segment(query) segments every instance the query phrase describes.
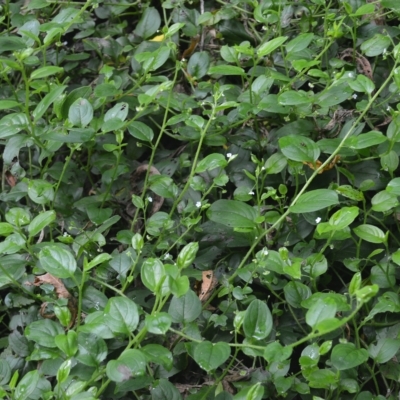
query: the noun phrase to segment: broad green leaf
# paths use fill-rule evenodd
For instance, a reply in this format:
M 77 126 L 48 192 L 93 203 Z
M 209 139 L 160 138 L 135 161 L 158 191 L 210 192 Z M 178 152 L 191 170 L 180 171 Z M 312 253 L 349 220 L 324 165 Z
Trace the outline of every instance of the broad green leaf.
M 201 52 L 197 52 L 195 53 L 191 56 L 187 65 L 187 70 L 191 77 L 198 79 L 202 78 L 206 75 L 209 68 L 210 63 L 209 54 L 208 52 L 203 51 Z
M 144 11 L 141 18 L 134 31 L 135 35 L 137 35 L 145 39 L 150 37 L 157 32 L 161 24 L 161 19 L 159 13 L 156 8 L 152 7 L 147 7 Z
M 284 289 L 285 299 L 292 307 L 296 308 L 300 308 L 303 300 L 305 300 L 311 296 L 311 289 L 307 286 L 300 282 L 294 281 L 290 281 L 285 285 Z
M 271 53 L 282 45 L 288 38 L 289 37 L 282 37 L 282 36 L 273 39 L 265 43 L 261 44 L 257 50 L 257 53 L 258 57 L 263 57 Z
M 221 75 L 242 75 L 242 76 L 246 75 L 246 74 L 243 68 L 235 66 L 225 65 L 217 65 L 217 66 L 210 67 L 208 71 L 208 75 L 214 75 L 212 74 Z
M 363 201 L 364 197 L 363 192 L 359 191 L 360 190 L 355 189 L 349 185 L 341 185 L 335 189 L 336 192 L 341 195 L 352 200 L 359 201 Z M 400 183 L 400 178 L 399 180 L 399 185 Z M 400 185 L 399 188 L 400 189 Z M 400 194 L 400 190 L 399 191 Z
M 375 194 L 371 200 L 372 207 L 371 207 L 373 211 L 380 212 L 386 212 L 397 207 L 399 203 L 396 195 L 387 191 L 381 191 L 376 194 Z
M 363 133 L 357 136 L 352 136 L 347 139 L 345 143 L 346 146 L 353 149 L 362 149 L 377 145 L 382 143 L 387 140 L 385 136 L 379 131 L 370 131 L 372 132 Z
M 102 253 L 98 255 L 94 258 L 94 259 L 85 265 L 84 264 L 85 271 L 88 271 L 94 267 L 107 261 L 113 258 L 112 257 L 110 254 L 106 253 Z
M 383 53 L 390 48 L 392 43 L 390 39 L 387 35 L 375 34 L 372 38 L 365 41 L 361 44 L 361 49 L 364 54 L 368 57 L 374 57 Z
M 398 196 L 400 196 L 400 178 L 394 178 L 387 185 L 385 190 L 391 194 Z
M 212 221 L 234 228 L 245 228 L 252 229 L 256 227 L 256 223 L 254 222 L 257 216 L 257 211 L 252 207 L 242 202 L 234 200 L 216 200 L 207 211 L 207 217 Z
M 373 82 L 368 78 L 365 75 L 359 74 L 356 80 L 352 81 L 348 81 L 349 86 L 354 90 L 360 92 L 371 94 L 375 89 L 375 86 Z
M 290 90 L 285 92 L 284 92 L 278 96 L 278 101 L 280 105 L 287 106 L 297 106 L 311 103 L 313 101 L 313 97 L 311 97 L 304 91 L 296 91 Z
M 200 301 L 196 294 L 190 289 L 184 296 L 178 298 L 174 296 L 171 301 L 168 312 L 171 317 L 173 322 L 178 323 L 186 323 L 194 321 L 200 314 L 202 310 L 202 306 Z
M 161 286 L 164 281 L 166 277 L 165 269 L 163 263 L 159 259 L 153 258 L 147 258 L 143 263 L 141 269 L 141 278 L 144 285 L 152 292 L 156 294 L 161 288 Z
M 55 338 L 55 343 L 58 348 L 68 357 L 72 357 L 74 356 L 78 349 L 77 333 L 73 330 L 69 330 L 68 332 L 61 334 L 57 335 Z
M 337 311 L 336 302 L 328 297 L 326 298 L 321 298 L 314 302 L 307 312 L 306 315 L 306 323 L 313 328 L 319 323 L 324 320 L 334 317 Z
M 52 348 L 56 348 L 55 338 L 57 335 L 64 334 L 64 330 L 62 326 L 58 323 L 54 321 L 47 319 L 31 322 L 25 329 L 25 335 L 28 339 L 33 341 L 41 346 Z
M 339 210 L 333 214 L 330 218 L 328 222 L 329 224 L 332 228 L 332 230 L 341 230 L 350 225 L 356 219 L 359 214 L 359 208 L 354 206 L 352 207 L 344 207 Z
M 141 348 L 141 352 L 146 356 L 148 362 L 151 362 L 162 366 L 168 371 L 172 370 L 173 362 L 173 357 L 171 352 L 166 348 L 158 344 L 148 344 Z
M 357 349 L 353 343 L 347 343 L 345 344 L 337 344 L 333 349 L 331 355 L 331 361 L 333 366 L 340 371 L 350 369 L 362 364 L 367 360 L 369 356 L 367 350 L 363 349 Z
M 106 359 L 108 353 L 107 348 L 106 342 L 100 337 L 94 334 L 89 333 L 79 332 L 77 340 L 78 348 L 78 352 L 75 357 L 78 361 L 87 366 L 96 368 L 99 367 L 100 363 Z
M 122 103 L 118 103 L 108 110 L 104 116 L 104 120 L 105 122 L 110 120 L 117 119 L 124 121 L 128 115 L 129 107 L 127 103 L 121 102 Z
M 307 162 L 314 163 L 318 158 L 320 154 L 320 150 L 318 146 L 310 139 L 306 137 L 297 135 L 289 135 L 283 137 L 279 139 L 279 146 L 283 154 L 288 158 L 295 161 L 303 162 Z
M 21 108 L 22 104 L 16 101 L 12 100 L 0 100 L 0 110 L 8 110 Z
M 40 101 L 32 113 L 32 114 L 34 121 L 36 121 L 43 116 L 43 115 L 47 110 L 50 106 L 52 104 L 60 97 L 66 88 L 68 86 L 62 85 L 64 86 L 59 86 L 53 87 L 49 93 Z
M 68 118 L 74 126 L 85 127 L 90 123 L 93 118 L 93 108 L 89 101 L 83 98 L 80 98 L 73 103 L 69 109 Z
M 16 400 L 27 400 L 31 398 L 31 396 L 37 387 L 40 379 L 39 370 L 34 370 L 26 373 L 22 378 L 15 389 L 14 398 Z
M 49 273 L 58 278 L 67 278 L 72 277 L 77 267 L 76 261 L 74 257 L 71 252 L 70 252 L 60 245 L 55 244 L 55 245 L 46 246 L 40 251 L 39 256 L 39 260 L 42 267 L 45 271 Z
M 293 349 L 291 347 L 283 346 L 277 341 L 270 343 L 266 346 L 266 347 L 264 351 L 264 357 L 268 363 L 284 361 L 290 357 Z
M 287 52 L 299 52 L 304 49 L 308 47 L 308 46 L 314 38 L 314 34 L 312 33 L 302 33 L 293 39 L 285 45 Z
M 119 333 L 123 333 L 127 335 L 131 332 L 135 330 L 138 324 L 139 320 L 139 316 L 138 309 L 136 305 L 133 301 L 128 298 L 124 297 L 114 297 L 109 299 L 106 306 L 104 310 L 105 322 L 110 329 L 114 332 Z
M 375 362 L 382 364 L 387 362 L 394 357 L 400 348 L 400 339 L 384 338 L 380 338 L 375 346 L 374 344 L 369 345 L 368 351 L 371 358 L 375 360 Z
M 142 141 L 151 142 L 154 136 L 153 130 L 150 127 L 143 123 L 139 121 L 133 121 L 132 123 L 128 125 L 128 130 L 131 135 L 137 139 Z
M 354 233 L 359 237 L 364 240 L 371 243 L 384 243 L 387 239 L 387 237 L 381 229 L 375 226 L 367 224 L 362 224 L 364 225 L 360 225 L 353 229 Z
M 207 156 L 203 159 L 197 164 L 195 172 L 197 173 L 201 173 L 206 171 L 210 171 L 216 168 L 225 168 L 228 163 L 225 157 L 221 154 L 216 153 L 212 153 Z
M 260 300 L 256 299 L 251 302 L 245 313 L 243 324 L 244 333 L 247 338 L 253 338 L 257 340 L 261 340 L 266 338 L 270 333 L 272 329 L 273 324 L 272 315 L 266 303 Z
M 397 169 L 400 163 L 399 160 L 399 155 L 393 150 L 392 150 L 387 154 L 381 155 L 380 160 L 381 165 L 383 170 L 393 172 Z
M 277 174 L 281 172 L 286 166 L 287 165 L 287 161 L 284 155 L 280 153 L 275 153 L 269 157 L 266 161 L 264 165 L 265 171 L 268 174 Z
M 316 211 L 335 205 L 339 203 L 338 196 L 336 192 L 332 190 L 328 189 L 318 189 L 302 194 L 294 206 L 290 207 L 290 211 L 297 214 L 300 213 L 307 213 Z
M 314 100 L 315 104 L 318 104 L 319 107 L 331 107 L 335 105 L 339 104 L 343 102 L 349 98 L 353 92 L 349 86 L 346 81 L 345 83 L 340 83 L 336 85 L 330 87 L 319 94 L 318 94 Z
M 153 381 L 152 383 L 151 400 L 182 400 L 182 397 L 176 386 L 167 379 L 161 377 L 161 379 Z
M 229 357 L 231 352 L 230 347 L 227 342 L 222 342 L 212 343 L 208 341 L 203 341 L 196 346 L 193 357 L 197 364 L 203 369 L 208 372 L 215 370 L 219 366 L 225 362 Z
M 193 262 L 199 249 L 199 244 L 196 242 L 192 242 L 183 247 L 183 248 L 180 252 L 177 258 L 177 266 L 179 269 L 183 269 L 189 267 Z
M 112 360 L 107 363 L 106 371 L 107 375 L 112 381 L 117 382 L 122 382 L 127 380 L 133 377 L 142 376 L 146 373 L 146 356 L 139 350 L 133 349 L 125 350 L 117 360 Z
M 146 328 L 150 333 L 162 335 L 166 333 L 169 329 L 171 325 L 172 321 L 171 317 L 168 313 L 162 312 L 150 315 L 146 315 L 145 320 L 145 324 Z
M 43 78 L 60 73 L 64 71 L 64 68 L 55 66 L 47 66 L 38 69 L 32 72 L 30 76 L 31 80 Z
M 0 54 L 7 51 L 16 51 L 25 49 L 27 47 L 24 40 L 21 38 L 14 36 L 1 36 L 0 39 Z
M 36 216 L 31 222 L 28 227 L 29 236 L 32 237 L 39 233 L 41 231 L 47 226 L 56 219 L 56 213 L 52 210 L 50 211 L 46 211 Z
M 396 268 L 393 264 L 384 262 L 371 268 L 371 272 L 370 279 L 372 283 L 377 285 L 381 288 L 388 288 L 393 287 L 396 283 L 396 278 L 395 274 Z

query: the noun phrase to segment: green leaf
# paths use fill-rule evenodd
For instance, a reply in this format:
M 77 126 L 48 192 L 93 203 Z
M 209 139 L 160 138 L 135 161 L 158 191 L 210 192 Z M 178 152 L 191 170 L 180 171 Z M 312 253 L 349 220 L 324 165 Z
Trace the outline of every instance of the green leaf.
M 329 220 L 328 223 L 332 230 L 341 230 L 353 223 L 359 214 L 359 208 L 354 206 L 352 207 L 344 207 L 339 210 L 332 215 Z M 318 231 L 318 225 L 317 228 Z
M 0 39 L 0 54 L 7 51 L 16 51 L 25 49 L 27 47 L 24 40 L 21 38 L 14 36 L 1 36 Z
M 309 309 L 306 314 L 306 323 L 313 328 L 322 321 L 334 317 L 337 311 L 336 302 L 328 297 L 324 298 L 321 298 L 314 302 Z
M 54 338 L 56 346 L 68 357 L 73 357 L 77 351 L 78 349 L 77 333 L 73 330 L 69 330 L 68 332 L 61 334 L 58 335 Z
M 279 342 L 275 341 L 276 342 L 269 343 L 266 347 L 264 351 L 264 357 L 265 359 L 269 364 L 273 362 L 280 362 L 286 360 L 291 356 L 293 349 L 290 347 L 282 346 Z
M 158 344 L 149 344 L 141 348 L 141 352 L 146 356 L 148 362 L 151 362 L 162 366 L 168 371 L 172 370 L 173 362 L 173 358 L 172 354 L 169 350 L 162 346 Z
M 269 157 L 266 161 L 264 165 L 265 171 L 268 174 L 277 174 L 279 173 L 286 167 L 287 163 L 286 157 L 283 154 L 279 153 L 275 153 Z
M 173 384 L 168 380 L 162 377 L 161 379 L 154 381 L 152 385 L 151 398 L 153 400 L 182 400 L 182 396 L 174 384 Z
M 311 289 L 307 286 L 300 282 L 292 281 L 286 284 L 284 288 L 285 299 L 292 307 L 296 308 L 300 308 L 303 300 L 305 300 L 311 296 Z
M 386 212 L 397 207 L 399 203 L 397 197 L 397 195 L 390 193 L 386 191 L 381 191 L 374 195 L 372 199 L 371 200 L 372 207 L 371 207 L 373 211 L 380 212 Z
M 171 317 L 168 313 L 162 312 L 161 312 L 154 314 L 150 315 L 146 315 L 145 322 L 146 329 L 151 333 L 156 334 L 162 335 L 166 333 L 169 329 L 171 325 L 172 321 Z
M 246 75 L 246 74 L 243 68 L 234 66 L 226 65 L 218 65 L 211 67 L 208 71 L 208 75 L 214 75 L 212 74 L 219 75 L 233 75 L 231 76 L 237 75 L 242 76 Z
M 380 338 L 375 346 L 374 344 L 369 345 L 368 351 L 371 358 L 376 362 L 382 364 L 387 362 L 393 358 L 396 354 L 400 348 L 400 339 L 384 338 Z
M 190 289 L 184 296 L 178 298 L 174 296 L 171 301 L 168 312 L 171 317 L 173 322 L 178 323 L 184 323 L 193 322 L 200 314 L 202 310 L 202 306 L 200 301 L 196 294 Z
M 320 150 L 318 146 L 310 139 L 306 137 L 297 135 L 289 135 L 283 137 L 279 139 L 279 145 L 282 152 L 286 157 L 292 160 L 302 162 L 307 162 L 314 163 L 318 158 L 320 154 Z
M 64 334 L 64 329 L 60 324 L 48 319 L 41 320 L 35 321 L 28 325 L 25 329 L 25 335 L 28 339 L 33 341 L 41 346 L 52 348 L 56 348 L 55 338 L 57 335 Z
M 53 87 L 49 93 L 40 101 L 32 113 L 32 114 L 34 121 L 36 121 L 43 116 L 43 115 L 47 110 L 50 106 L 52 104 L 60 97 L 66 88 L 68 86 L 62 85 L 64 86 L 59 86 Z
M 108 110 L 104 116 L 104 120 L 105 122 L 110 120 L 117 119 L 123 121 L 125 120 L 128 114 L 129 108 L 128 104 L 123 102 L 115 104 L 111 109 Z
M 377 145 L 387 141 L 387 139 L 381 132 L 377 131 L 372 131 L 367 133 L 363 133 L 357 136 L 352 136 L 345 141 L 345 146 L 346 146 L 352 149 L 362 149 Z
M 295 214 L 302 213 L 307 213 L 316 211 L 335 205 L 339 203 L 338 196 L 336 192 L 332 190 L 328 189 L 318 189 L 302 194 L 294 206 L 290 207 L 290 211 Z
M 285 45 L 287 53 L 288 52 L 299 52 L 303 50 L 308 47 L 309 43 L 310 44 L 314 37 L 314 33 L 302 33 L 292 40 Z
M 216 200 L 207 211 L 207 217 L 212 221 L 234 228 L 245 228 L 252 229 L 256 227 L 256 223 L 254 222 L 257 216 L 257 211 L 249 205 L 239 201 L 233 200 Z
M 367 224 L 363 224 L 353 229 L 354 233 L 359 237 L 364 240 L 371 243 L 384 243 L 387 239 L 387 237 L 381 229 L 372 225 Z
M 87 366 L 92 367 L 98 368 L 101 362 L 105 360 L 108 352 L 106 342 L 101 338 L 94 334 L 90 333 L 79 332 L 77 340 L 78 348 L 78 352 L 75 357 L 78 361 Z
M 278 102 L 280 105 L 287 106 L 295 106 L 307 104 L 311 103 L 313 101 L 313 97 L 310 97 L 308 93 L 304 91 L 296 91 L 290 90 L 285 92 L 284 92 L 278 96 Z
M 252 301 L 246 311 L 244 318 L 243 325 L 244 333 L 247 338 L 253 338 L 257 340 L 261 340 L 266 338 L 270 333 L 272 329 L 273 325 L 272 315 L 266 303 L 257 299 Z
M 98 255 L 94 258 L 94 259 L 85 265 L 84 266 L 85 271 L 88 271 L 94 267 L 107 261 L 113 258 L 112 257 L 110 254 L 106 253 L 102 253 Z
M 93 117 L 93 108 L 89 101 L 83 98 L 80 98 L 73 103 L 69 109 L 68 118 L 74 126 L 84 127 L 88 125 L 92 121 Z
M 143 263 L 141 269 L 141 278 L 144 285 L 152 292 L 156 294 L 160 290 L 161 286 L 164 281 L 166 276 L 165 269 L 163 263 L 159 259 L 153 258 L 147 258 Z
M 46 246 L 40 251 L 39 256 L 39 260 L 42 267 L 45 271 L 49 273 L 58 278 L 68 278 L 74 275 L 74 273 L 77 267 L 76 261 L 74 257 L 70 252 L 60 245 L 55 244 L 50 246 Z
M 194 351 L 193 357 L 197 364 L 203 369 L 208 372 L 215 370 L 219 366 L 225 362 L 229 357 L 231 352 L 230 347 L 226 342 L 222 342 L 212 343 L 208 341 L 203 341 L 197 345 Z
M 51 224 L 56 218 L 56 214 L 55 212 L 51 210 L 52 211 L 46 211 L 36 216 L 31 222 L 28 227 L 29 236 L 32 237 L 39 233 L 41 231 L 47 226 Z
M 210 64 L 209 53 L 204 51 L 202 52 L 197 52 L 195 53 L 191 56 L 187 65 L 187 70 L 191 77 L 198 79 L 204 77 L 207 73 Z
M 38 69 L 32 72 L 30 76 L 31 80 L 44 78 L 53 75 L 60 73 L 64 71 L 64 68 L 55 66 L 47 66 Z
M 370 278 L 372 283 L 377 285 L 381 288 L 389 288 L 394 286 L 396 282 L 396 278 L 395 274 L 396 268 L 393 264 L 387 263 L 381 263 L 371 268 L 371 273 Z
M 207 156 L 203 159 L 197 164 L 195 172 L 197 173 L 201 173 L 206 171 L 210 171 L 216 168 L 225 168 L 228 163 L 225 157 L 221 154 L 216 153 L 212 153 Z
M 22 378 L 18 384 L 15 390 L 14 396 L 13 396 L 15 400 L 27 400 L 31 398 L 31 396 L 37 387 L 39 382 L 40 376 L 38 370 L 34 370 L 26 373 Z
M 364 363 L 369 358 L 367 350 L 363 349 L 357 349 L 354 344 L 350 343 L 344 344 L 337 344 L 333 349 L 331 355 L 331 360 L 332 364 L 338 371 L 345 370 L 356 367 Z
M 361 49 L 364 54 L 368 57 L 374 57 L 383 53 L 388 50 L 392 43 L 389 37 L 385 35 L 379 34 L 375 34 L 372 38 L 365 41 L 361 44 Z
M 119 333 L 123 333 L 128 335 L 135 330 L 139 322 L 139 316 L 138 309 L 136 305 L 133 301 L 128 298 L 124 297 L 114 297 L 109 299 L 106 306 L 104 310 L 105 322 L 110 329 L 114 332 Z
M 161 24 L 161 19 L 159 13 L 156 8 L 152 7 L 147 7 L 144 11 L 141 18 L 134 31 L 135 35 L 137 35 L 145 39 L 150 37 L 157 32 Z
M 335 189 L 336 192 L 341 195 L 352 200 L 359 201 L 363 201 L 364 197 L 363 192 L 360 191 L 353 188 L 349 185 L 341 185 Z M 400 180 L 399 178 L 399 182 L 400 184 Z M 400 194 L 400 189 L 399 192 Z
M 183 269 L 189 267 L 193 262 L 199 249 L 199 244 L 196 242 L 192 242 L 184 246 L 184 247 L 180 252 L 177 258 L 177 266 L 179 269 Z
M 142 376 L 146 373 L 146 356 L 139 350 L 133 349 L 129 349 L 125 350 L 117 360 L 112 360 L 107 363 L 106 371 L 107 375 L 112 381 L 117 382 L 123 382 L 133 377 Z
M 261 44 L 257 50 L 257 53 L 258 57 L 263 57 L 271 53 L 276 49 L 280 47 L 288 38 L 289 37 L 283 36 L 285 37 L 281 36 L 273 39 L 265 43 Z
M 150 127 L 143 123 L 139 121 L 134 121 L 129 125 L 128 126 L 128 130 L 131 135 L 137 139 L 142 141 L 151 142 L 154 136 L 153 130 Z

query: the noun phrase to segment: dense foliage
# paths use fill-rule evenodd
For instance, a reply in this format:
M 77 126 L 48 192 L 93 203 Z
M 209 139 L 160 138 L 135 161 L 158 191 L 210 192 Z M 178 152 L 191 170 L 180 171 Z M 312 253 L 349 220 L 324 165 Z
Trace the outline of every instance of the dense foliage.
M 0 288 L 1 292 L 0 397 L 7 399 L 216 399 L 220 400 L 303 399 L 396 399 L 400 388 L 400 304 L 398 283 L 400 260 L 399 207 L 400 92 L 399 0 L 331 0 L 243 0 L 135 2 L 125 0 L 49 1 L 45 0 L 3 1 L 0 8 L 0 145 L 3 171 L 0 198 Z

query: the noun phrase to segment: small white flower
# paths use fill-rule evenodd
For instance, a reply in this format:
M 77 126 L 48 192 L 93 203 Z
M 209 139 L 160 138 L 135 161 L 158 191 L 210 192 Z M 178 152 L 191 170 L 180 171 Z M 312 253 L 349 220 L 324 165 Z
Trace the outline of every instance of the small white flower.
M 309 82 L 308 85 L 310 88 L 314 88 L 314 84 L 313 84 Z
M 153 202 L 152 196 L 151 198 L 150 195 L 147 199 L 149 203 L 150 201 L 150 203 Z
M 265 166 L 262 166 L 261 170 L 264 171 L 265 170 Z
M 247 194 L 251 195 L 254 195 L 254 191 L 251 191 Z
M 264 248 L 263 251 L 264 256 L 268 255 L 269 253 L 267 248 Z
M 315 221 L 317 224 L 321 222 L 321 218 L 319 217 L 318 216 L 315 220 Z
M 349 78 L 353 78 L 354 76 L 353 72 L 349 72 L 348 75 Z
M 199 208 L 201 207 L 201 202 L 199 201 L 197 202 L 196 203 L 196 207 Z
M 389 112 L 391 109 L 391 107 L 389 106 L 386 108 L 387 109 L 385 110 Z
M 352 97 L 353 99 L 357 99 L 357 94 L 353 94 Z
M 66 232 L 64 232 L 63 235 L 63 237 L 69 237 L 70 235 Z
M 168 253 L 167 252 L 164 256 L 164 260 L 166 260 L 170 258 L 172 258 L 172 256 Z
M 226 156 L 229 160 L 232 156 L 232 153 L 227 153 Z
M 385 47 L 383 50 L 383 54 L 384 54 L 388 51 L 387 50 Z

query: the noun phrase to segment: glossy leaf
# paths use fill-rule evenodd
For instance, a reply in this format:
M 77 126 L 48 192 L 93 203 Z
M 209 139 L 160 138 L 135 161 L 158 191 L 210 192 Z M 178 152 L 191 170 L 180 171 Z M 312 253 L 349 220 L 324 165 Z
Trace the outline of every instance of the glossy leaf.
M 257 340 L 261 340 L 266 338 L 270 333 L 272 329 L 273 322 L 271 313 L 267 305 L 262 301 L 257 299 L 252 301 L 247 309 L 244 317 L 243 326 L 244 332 L 247 338 L 253 338 Z
M 332 190 L 328 189 L 317 189 L 305 193 L 300 196 L 298 200 L 294 206 L 290 207 L 290 211 L 296 214 L 303 213 L 307 213 L 316 211 L 335 205 L 339 203 L 338 196 L 336 192 Z
M 279 139 L 279 145 L 282 152 L 286 157 L 294 161 L 314 163 L 318 158 L 320 154 L 320 151 L 317 145 L 310 139 L 306 137 L 295 135 L 288 135 L 290 136 L 285 136 Z
M 53 245 L 51 246 L 46 246 L 40 251 L 39 256 L 40 263 L 44 270 L 49 273 L 58 278 L 66 278 L 71 277 L 74 273 L 77 267 L 76 261 L 72 253 L 65 249 L 65 248 L 58 245 Z
M 196 362 L 200 367 L 208 372 L 215 370 L 219 366 L 225 362 L 229 357 L 231 352 L 230 347 L 226 342 L 222 342 L 212 343 L 208 341 L 203 341 L 196 346 L 193 356 Z
M 369 357 L 367 350 L 363 349 L 357 349 L 353 343 L 348 343 L 344 344 L 337 344 L 333 349 L 331 355 L 331 360 L 332 364 L 338 371 L 345 370 L 356 367 L 361 364 L 365 362 Z
M 105 322 L 110 329 L 114 332 L 128 334 L 136 329 L 139 321 L 139 315 L 137 307 L 135 303 L 131 300 L 125 297 L 114 297 L 109 299 L 106 306 L 104 310 Z
M 183 296 L 178 298 L 174 296 L 171 301 L 168 312 L 171 317 L 173 322 L 178 323 L 186 323 L 194 321 L 200 314 L 202 309 L 201 303 L 199 299 L 195 293 L 191 289 Z

